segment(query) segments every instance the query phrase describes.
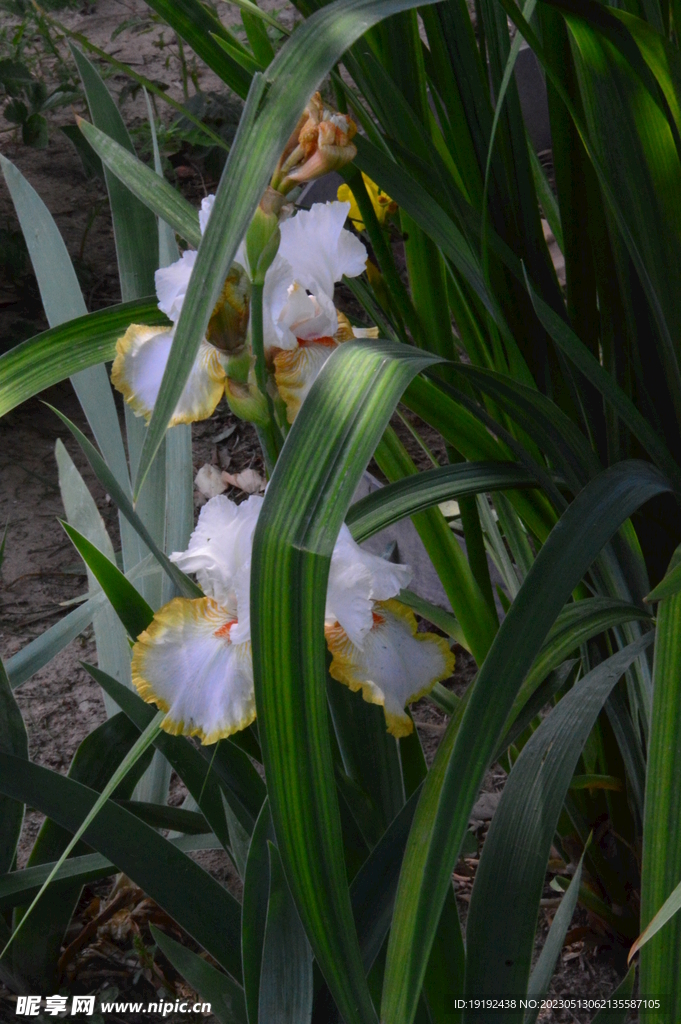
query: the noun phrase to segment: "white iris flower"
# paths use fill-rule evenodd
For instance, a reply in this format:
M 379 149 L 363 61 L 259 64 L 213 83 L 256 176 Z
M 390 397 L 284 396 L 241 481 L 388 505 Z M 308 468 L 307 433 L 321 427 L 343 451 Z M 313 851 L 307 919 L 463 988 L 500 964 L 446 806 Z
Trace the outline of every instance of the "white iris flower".
M 171 733 L 197 736 L 208 745 L 244 728 L 253 721 L 256 715 L 250 637 L 250 577 L 253 537 L 263 498 L 254 495 L 238 506 L 220 494 L 203 507 L 186 551 L 170 557 L 184 571 L 194 573 L 206 596 L 200 599 L 176 598 L 159 611 L 133 647 L 132 679 L 140 695 L 166 712 L 162 728 Z M 383 706 L 389 732 L 398 737 L 411 733 L 413 726 L 404 706 L 430 691 L 434 684 L 452 674 L 455 660 L 444 638 L 418 631 L 413 613 L 393 599 L 412 577 L 408 566 L 393 564 L 360 548 L 344 524 L 332 554 L 325 612 L 325 636 L 333 659 L 329 671 L 333 678 L 362 693 L 365 700 Z
M 367 335 L 367 331 L 354 331 L 341 314 L 341 323 L 333 302 L 334 286 L 343 276 L 356 277 L 365 270 L 367 252 L 361 241 L 344 227 L 351 204 L 332 202 L 314 205 L 309 211 L 301 211 L 281 224 L 281 248 L 266 275 L 263 294 L 264 347 L 268 362 L 274 365 L 275 379 L 287 408 L 288 420 L 292 422 L 314 379 L 335 346 L 349 337 Z M 173 264 L 156 272 L 155 283 L 159 307 L 174 324 L 170 329 L 131 325 L 118 343 L 111 379 L 135 413 L 149 421 L 158 395 L 174 335 L 197 255 L 196 251 L 187 251 Z M 219 350 L 204 339 L 170 424 L 194 422 L 211 416 L 224 392 L 226 377 Z M 201 232 L 205 231 L 215 198 L 210 195 L 203 200 L 199 214 Z M 244 242 L 237 251 L 236 262 L 249 271 Z

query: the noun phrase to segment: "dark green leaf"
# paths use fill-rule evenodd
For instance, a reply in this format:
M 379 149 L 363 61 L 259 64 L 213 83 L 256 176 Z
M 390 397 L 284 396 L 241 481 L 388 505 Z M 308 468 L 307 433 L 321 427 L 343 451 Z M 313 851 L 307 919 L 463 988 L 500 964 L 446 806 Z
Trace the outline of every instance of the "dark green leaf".
M 190 835 L 206 834 L 212 832 L 203 815 L 180 807 L 175 807 L 134 800 L 116 800 L 119 805 L 153 828 L 171 830 Z
M 342 854 L 341 832 L 329 738 L 326 690 L 326 653 L 322 627 L 329 563 L 335 540 L 362 472 L 406 384 L 434 358 L 411 348 L 382 342 L 349 342 L 335 351 L 318 376 L 290 432 L 271 481 L 254 538 L 251 590 L 251 615 L 258 726 L 268 782 L 270 806 L 282 862 L 303 924 L 331 993 L 347 1023 L 375 1021 L 375 1013 L 367 990 L 353 923 Z M 338 396 L 343 395 L 342 416 L 338 407 Z
M 0 909 L 5 910 L 30 901 L 36 895 L 54 867 L 53 861 L 7 874 L 0 877 Z M 116 869 L 112 863 L 100 854 L 86 854 L 68 859 L 58 871 L 52 884 L 55 891 L 63 888 L 72 889 L 75 882 L 79 887 L 87 883 L 115 873 Z
M 657 602 L 673 597 L 681 590 L 681 565 L 676 563 L 667 573 L 663 579 L 646 598 L 646 602 L 651 604 Z
M 0 415 L 3 415 L 42 390 L 81 371 L 114 358 L 116 341 L 132 323 L 166 326 L 168 321 L 158 308 L 155 296 L 113 306 L 77 317 L 31 338 L 0 356 Z
M 613 378 L 568 326 L 536 293 L 528 281 L 528 290 L 538 317 L 557 345 L 612 406 L 633 434 L 674 484 L 676 492 L 681 492 L 681 469 L 672 457 L 663 441 Z
M 514 489 L 520 487 L 536 487 L 537 483 L 525 468 L 514 463 L 472 463 L 455 464 L 426 471 L 403 479 L 375 491 L 351 505 L 346 520 L 356 540 L 360 542 L 401 519 L 452 498 L 497 490 Z
M 78 128 L 95 153 L 118 179 L 147 207 L 164 220 L 185 240 L 196 247 L 200 244 L 201 236 L 197 212 L 182 195 L 132 153 L 94 125 L 79 118 Z
M 35 111 L 22 122 L 22 140 L 24 144 L 37 149 L 44 149 L 47 147 L 49 140 L 47 121 L 44 115 Z
M 195 953 L 168 936 L 152 924 L 150 928 L 155 942 L 173 966 L 200 997 L 210 1004 L 212 1014 L 216 1016 L 220 1024 L 246 1024 L 246 1016 L 243 989 L 228 976 L 218 971 Z
M 25 985 L 49 991 L 56 984 L 58 959 L 66 930 L 79 899 L 81 884 L 77 878 L 73 885 L 60 885 L 55 892 L 50 888 L 45 892 L 28 917 L 24 918 L 26 906 L 17 908 L 14 927 L 21 921 L 21 928 L 15 935 L 10 952 L 15 974 L 23 979 Z M 104 788 L 138 739 L 140 735 L 123 714 L 116 714 L 92 731 L 79 745 L 69 769 L 69 778 L 99 792 Z M 42 825 L 33 846 L 27 863 L 29 870 L 61 857 L 73 836 L 49 817 Z M 134 766 L 115 791 L 116 798 L 127 799 L 149 764 L 151 752 L 147 752 Z M 76 856 L 88 849 L 80 842 L 73 851 Z M 31 895 L 31 901 L 37 897 L 37 892 Z M 42 880 L 43 885 L 47 879 L 47 874 Z
M 655 935 L 657 928 L 674 913 L 674 901 L 672 897 L 681 879 L 681 827 L 679 815 L 679 788 L 677 782 L 681 761 L 678 738 L 681 719 L 681 689 L 679 684 L 681 663 L 681 595 L 677 592 L 662 599 L 658 609 L 654 662 L 653 699 L 646 778 L 641 893 L 641 936 L 635 945 L 641 949 L 640 970 L 641 993 L 665 993 L 671 1020 L 681 1012 L 681 919 L 677 916 Z M 672 576 L 681 567 L 681 552 L 678 548 L 670 562 L 668 577 Z
M 240 977 L 239 925 L 240 911 L 237 901 L 197 864 L 148 826 L 109 800 L 89 826 L 84 836 L 85 841 L 113 862 L 168 913 L 235 977 Z M 0 791 L 28 803 L 70 831 L 75 831 L 96 802 L 97 794 L 91 789 L 48 770 L 0 752 Z
M 561 700 L 526 743 L 512 769 L 490 827 L 477 870 L 466 928 L 467 950 L 466 990 L 469 996 L 513 995 L 527 991 L 537 922 L 547 863 L 561 809 L 584 745 L 609 694 L 628 666 L 648 648 L 653 638 L 650 633 L 607 659 L 586 675 Z M 471 1022 L 485 1020 L 485 1012 L 467 1014 Z M 509 1020 L 523 1020 L 523 1011 L 508 1014 Z M 519 835 L 525 837 L 522 845 L 516 841 Z
M 105 175 L 111 208 L 122 297 L 123 301 L 130 301 L 152 293 L 154 289 L 154 273 L 157 267 L 156 226 L 153 214 L 109 171 L 105 169 Z M 82 80 L 92 119 L 95 125 L 134 155 L 133 146 L 118 109 L 94 66 L 77 47 L 71 45 L 71 50 Z
M 134 640 L 148 627 L 153 618 L 153 611 L 141 595 L 118 568 L 104 554 L 73 527 L 62 521 L 62 526 L 86 564 L 93 573 L 130 636 Z
M 270 884 L 270 867 L 268 841 L 275 841 L 268 801 L 265 799 L 251 838 L 245 872 L 242 911 L 242 948 L 244 988 L 249 1024 L 258 1024 L 258 1014 L 260 983 Z
M 28 737 L 21 713 L 12 693 L 9 679 L 2 661 L 0 659 L 0 750 L 28 760 Z M 0 799 L 0 875 L 10 871 L 13 861 L 23 822 L 24 808 L 22 803 L 6 797 Z
M 237 62 L 229 57 L 217 44 L 214 35 L 232 42 L 240 51 L 245 49 L 214 14 L 197 0 L 150 0 L 150 5 L 186 42 L 203 61 L 235 92 L 242 98 L 246 96 L 250 83 L 250 77 Z
M 173 564 L 155 542 L 148 530 L 137 514 L 128 496 L 112 474 L 98 451 L 79 429 L 63 413 L 49 405 L 53 411 L 69 429 L 79 444 L 98 479 L 103 484 L 123 515 L 128 521 L 153 554 L 168 576 L 176 585 L 184 597 L 202 597 L 204 592 Z
M 87 312 L 80 288 L 68 251 L 48 209 L 17 168 L 0 154 L 0 164 L 14 203 L 39 286 L 44 309 L 51 329 L 75 318 L 81 319 Z M 95 437 L 111 470 L 122 485 L 128 485 L 128 470 L 116 408 L 105 367 L 88 364 L 88 368 L 79 369 L 72 377 L 72 383 Z M 35 384 L 48 385 L 39 362 L 35 362 L 29 371 L 24 371 L 31 382 L 30 394 L 35 394 Z M 27 350 L 22 345 L 16 358 L 8 361 L 17 371 L 17 362 L 32 362 L 33 353 L 26 360 Z M 76 368 L 83 355 L 82 348 L 74 359 Z
M 268 842 L 270 865 L 270 885 L 260 978 L 258 1024 L 308 1024 L 311 1018 L 313 993 L 312 952 L 288 887 L 277 848 L 272 842 Z
M 655 495 L 671 489 L 658 470 L 642 462 L 623 462 L 603 472 L 587 485 L 568 508 L 541 549 L 505 619 L 472 688 L 459 730 L 453 718 L 440 744 L 422 794 L 402 868 L 388 953 L 382 1011 L 385 1024 L 408 1024 L 413 1019 L 433 937 L 473 803 L 518 690 L 559 611 L 600 550 L 634 510 Z
M 93 148 L 83 136 L 76 125 L 60 125 L 61 131 L 73 145 L 81 161 L 85 176 L 88 180 L 98 178 L 104 181 L 104 168 L 101 160 Z
M 539 957 L 532 971 L 527 988 L 527 996 L 538 1001 L 537 1008 L 526 1012 L 523 1024 L 533 1024 L 539 1013 L 542 999 L 546 997 L 557 960 L 560 956 L 568 929 L 570 927 L 577 903 L 581 883 L 583 862 L 582 856 L 567 890 L 555 915 Z

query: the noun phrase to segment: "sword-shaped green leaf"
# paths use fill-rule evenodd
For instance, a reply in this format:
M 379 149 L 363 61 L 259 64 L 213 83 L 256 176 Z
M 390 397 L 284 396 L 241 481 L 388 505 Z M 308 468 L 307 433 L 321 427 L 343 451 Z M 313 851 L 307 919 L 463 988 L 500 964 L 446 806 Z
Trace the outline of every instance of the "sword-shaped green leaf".
M 360 542 L 401 519 L 432 507 L 448 499 L 498 490 L 532 487 L 536 487 L 537 483 L 525 468 L 513 463 L 459 463 L 430 470 L 402 479 L 375 491 L 351 505 L 346 520 L 356 540 Z
M 678 778 L 681 767 L 681 754 L 679 748 L 679 730 L 681 721 L 681 594 L 677 593 L 661 600 L 658 611 L 654 664 L 653 702 L 645 793 L 641 895 L 641 934 L 630 953 L 641 947 L 640 977 L 641 991 L 668 996 L 665 1011 L 675 1020 L 681 1011 L 681 918 L 670 919 L 679 905 L 679 881 L 681 877 L 681 833 Z M 681 563 L 681 552 L 678 548 L 669 564 L 670 576 Z
M 79 119 L 78 125 L 83 135 L 111 172 L 147 207 L 173 227 L 178 234 L 192 245 L 198 247 L 201 237 L 197 211 L 180 193 L 148 166 L 114 139 L 89 122 Z
M 103 854 L 134 881 L 190 934 L 236 978 L 240 976 L 239 930 L 240 908 L 234 897 L 199 866 L 151 828 L 109 800 L 87 828 L 83 838 L 89 845 Z M 75 832 L 97 801 L 99 794 L 85 786 L 51 771 L 7 754 L 0 753 L 0 792 L 28 803 L 68 830 Z M 188 891 L 192 893 L 192 899 L 185 898 Z
M 82 558 L 101 586 L 115 611 L 131 638 L 135 640 L 141 632 L 147 628 L 153 617 L 153 611 L 141 595 L 114 563 L 77 530 L 63 521 L 62 526 Z
M 527 991 L 540 901 L 550 849 L 565 796 L 584 745 L 609 694 L 626 669 L 650 644 L 654 636 L 650 633 L 608 658 L 586 675 L 560 701 L 527 742 L 512 769 L 490 827 L 476 875 L 466 927 L 466 992 L 469 997 L 519 994 Z M 481 1024 L 489 1018 L 485 1011 L 466 1010 L 464 1024 Z M 522 1022 L 524 1013 L 507 1011 L 508 1022 Z
M 618 463 L 588 483 L 562 516 L 541 549 L 495 639 L 473 687 L 460 728 L 455 732 L 451 724 L 442 740 L 421 796 L 401 874 L 387 958 L 382 1008 L 384 1024 L 411 1024 L 416 1008 L 433 937 L 473 803 L 518 690 L 559 611 L 603 546 L 629 516 L 648 499 L 670 489 L 670 483 L 651 465 L 635 461 Z
M 158 308 L 156 297 L 116 305 L 77 317 L 28 339 L 0 356 L 0 416 L 47 388 L 69 377 L 114 358 L 116 341 L 132 323 L 166 326 L 168 321 Z
M 268 793 L 277 841 L 288 883 L 319 965 L 335 1001 L 348 1024 L 376 1021 L 367 987 L 353 921 L 343 859 L 341 831 L 328 729 L 323 618 L 330 558 L 340 526 L 364 468 L 408 380 L 435 359 L 415 349 L 382 342 L 349 342 L 336 350 L 321 371 L 294 424 L 270 483 L 254 538 L 251 586 L 251 616 L 258 725 L 268 782 Z
M 246 1015 L 243 989 L 227 975 L 223 974 L 185 946 L 171 938 L 152 924 L 150 928 L 155 942 L 173 966 L 199 995 L 210 1004 L 211 1011 L 222 1024 L 246 1024 Z

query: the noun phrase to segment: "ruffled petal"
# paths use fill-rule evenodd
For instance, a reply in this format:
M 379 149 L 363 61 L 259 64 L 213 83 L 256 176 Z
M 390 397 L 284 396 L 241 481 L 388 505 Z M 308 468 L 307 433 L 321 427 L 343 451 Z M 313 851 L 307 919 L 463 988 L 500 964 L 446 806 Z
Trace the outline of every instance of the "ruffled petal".
M 301 211 L 281 224 L 281 240 L 279 252 L 291 265 L 296 280 L 316 295 L 321 291 L 333 299 L 334 286 L 343 276 L 354 277 L 359 275 L 365 270 L 367 251 L 362 242 L 344 227 L 350 208 L 350 203 L 331 202 L 323 204 L 314 204 L 309 211 Z
M 285 403 L 288 423 L 293 423 L 303 402 L 322 367 L 335 347 L 332 341 L 330 344 L 309 343 L 292 350 L 278 351 L 274 359 L 275 381 L 280 395 Z
M 158 301 L 158 307 L 173 323 L 178 321 L 197 254 L 196 250 L 186 250 L 178 260 L 166 267 L 158 269 L 155 273 L 155 285 Z
M 353 338 L 374 338 L 378 336 L 378 328 L 354 328 L 342 313 L 337 313 L 331 301 L 321 292 L 322 304 L 318 302 L 317 296 L 308 295 L 299 285 L 295 284 L 289 289 L 289 302 L 282 312 L 279 324 L 281 328 L 286 327 L 291 344 L 282 341 L 281 348 L 286 351 L 277 351 L 274 358 L 275 380 L 281 397 L 286 405 L 288 423 L 293 423 L 303 402 L 323 365 L 338 344 Z
M 294 348 L 297 343 L 295 337 L 285 328 L 279 325 L 279 319 L 289 299 L 289 288 L 294 285 L 294 277 L 292 269 L 287 260 L 278 253 L 266 274 L 263 292 L 263 325 L 264 347 L 267 354 L 274 348 Z M 237 251 L 237 263 L 241 252 Z
M 112 383 L 124 396 L 136 415 L 145 417 L 147 423 L 153 411 L 169 356 L 173 338 L 172 330 L 132 324 L 117 342 L 111 377 Z M 170 423 L 170 427 L 179 423 L 190 423 L 211 417 L 224 391 L 225 374 L 216 348 L 204 341 L 201 345 L 197 357 Z
M 287 332 L 287 336 L 293 339 L 294 344 L 298 341 L 311 341 L 322 338 L 332 339 L 338 330 L 338 316 L 331 300 L 323 292 L 316 296 L 308 293 L 297 281 L 288 288 L 287 300 L 277 320 L 277 325 L 281 332 Z M 293 347 L 293 345 L 282 344 L 282 348 Z
M 197 525 L 191 536 L 187 550 L 171 554 L 169 558 L 185 572 L 194 573 L 205 594 L 211 597 L 238 621 L 233 638 L 237 642 L 248 639 L 250 570 L 253 536 L 263 499 L 260 495 L 252 495 L 245 501 L 238 505 L 223 495 L 218 495 L 207 502 L 201 509 Z
M 347 525 L 343 523 L 332 555 L 328 583 L 325 613 L 325 622 L 328 627 L 338 622 L 352 642 L 361 646 L 373 625 L 373 606 L 375 601 L 383 601 L 397 595 L 411 581 L 412 573 L 408 566 L 392 563 L 360 547 L 353 538 Z
M 361 691 L 366 702 L 383 705 L 388 731 L 398 738 L 412 733 L 413 724 L 404 707 L 428 693 L 437 682 L 449 677 L 453 672 L 455 659 L 445 639 L 434 634 L 417 632 L 416 620 L 410 610 L 393 600 L 375 605 L 373 627 L 365 636 L 361 648 L 353 643 L 339 624 L 327 626 L 325 631 L 328 646 L 333 658 L 329 671 L 332 677 L 355 691 Z
M 204 744 L 211 744 L 244 728 L 254 720 L 256 715 L 250 642 L 233 643 L 230 635 L 234 624 L 228 613 L 210 598 L 194 600 L 175 598 L 156 613 L 148 629 L 140 635 L 133 649 L 132 680 L 141 697 L 167 713 L 161 728 L 174 735 L 198 736 Z

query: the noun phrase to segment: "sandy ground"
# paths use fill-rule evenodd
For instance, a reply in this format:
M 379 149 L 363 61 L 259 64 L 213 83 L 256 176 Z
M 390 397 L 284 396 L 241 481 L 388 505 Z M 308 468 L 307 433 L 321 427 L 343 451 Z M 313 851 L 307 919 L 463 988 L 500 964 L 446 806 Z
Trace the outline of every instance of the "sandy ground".
M 79 561 L 56 519 L 62 514 L 54 455 L 55 440 L 60 436 L 91 488 L 114 542 L 118 546 L 116 511 L 55 416 L 35 398 L 0 421 L 0 528 L 8 523 L 6 556 L 0 580 L 0 654 L 7 659 L 64 613 L 63 604 L 84 591 L 86 583 Z M 0 143 L 3 153 L 16 163 L 47 204 L 61 230 L 78 271 L 88 306 L 92 310 L 119 300 L 113 237 L 104 188 L 99 179 L 87 179 L 72 145 L 56 126 L 72 122 L 72 111 L 64 110 L 53 117 L 48 149 L 35 151 L 20 144 L 0 117 Z M 32 759 L 64 774 L 79 743 L 105 716 L 100 690 L 79 664 L 96 658 L 91 628 L 16 692 L 29 732 Z M 181 101 L 184 92 L 173 34 L 149 21 L 149 8 L 140 0 L 100 0 L 94 4 L 58 15 L 65 24 L 148 78 L 166 83 L 172 96 Z M 213 418 L 194 428 L 194 469 L 208 462 L 237 472 L 256 460 L 256 444 L 250 429 L 242 425 L 225 441 L 215 441 L 232 421 L 223 405 Z M 46 326 L 31 274 L 22 274 L 18 282 L 0 277 L 0 350 Z M 602 957 L 595 957 L 588 944 L 578 943 L 565 950 L 553 987 L 555 995 L 604 995 L 614 987 L 617 971 Z M 429 762 L 433 757 L 444 728 L 444 715 L 424 700 L 414 713 Z M 180 155 L 178 179 L 184 193 L 195 204 L 216 185 L 203 168 Z M 67 382 L 42 396 L 84 427 L 83 417 Z M 225 854 L 201 854 L 202 863 L 236 892 L 239 884 Z M 458 866 L 455 883 L 464 918 L 476 865 L 476 857 Z M 20 846 L 19 864 L 23 866 L 42 819 L 29 810 Z M 475 667 L 463 651 L 459 652 L 454 689 L 462 690 L 472 677 Z M 121 109 L 127 124 L 139 124 L 145 113 L 140 96 L 124 100 Z M 16 228 L 8 193 L 0 182 L 0 227 Z M 497 767 L 489 773 L 484 789 L 490 794 L 501 792 L 505 774 Z M 237 6 L 220 2 L 216 8 L 226 24 L 239 25 Z M 220 88 L 213 73 L 198 67 L 198 81 L 204 91 Z M 587 1022 L 589 1015 L 554 1013 L 541 1020 Z M 106 79 L 115 95 L 127 84 L 125 76 L 116 72 Z M 489 818 L 483 816 L 475 825 L 479 841 L 484 840 Z M 180 803 L 184 792 L 176 779 L 171 788 L 171 802 Z M 282 8 L 281 18 L 289 27 L 297 16 L 291 7 Z M 111 41 L 121 21 L 129 22 L 128 28 Z M 544 925 L 550 920 L 551 906 L 541 911 Z M 0 999 L 0 1018 L 10 1011 L 7 1003 Z M 263 5 L 276 11 L 282 5 L 269 2 Z M 575 925 L 585 921 L 579 913 Z

